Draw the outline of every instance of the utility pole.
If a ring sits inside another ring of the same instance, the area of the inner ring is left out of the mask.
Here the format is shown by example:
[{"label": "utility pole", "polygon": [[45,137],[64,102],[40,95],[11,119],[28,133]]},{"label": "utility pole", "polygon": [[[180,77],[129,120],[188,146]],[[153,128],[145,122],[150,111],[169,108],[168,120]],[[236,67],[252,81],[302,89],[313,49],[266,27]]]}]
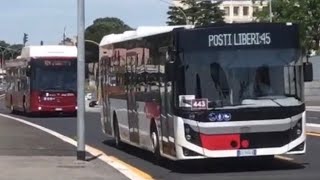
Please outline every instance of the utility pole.
[{"label": "utility pole", "polygon": [[84,47],[85,43],[84,33],[85,29],[85,5],[84,0],[78,0],[78,35],[77,46],[78,50],[77,71],[77,105],[78,109],[77,110],[77,142],[78,140],[77,147],[77,159],[79,160],[83,160],[83,162],[86,158],[85,147],[85,121],[84,117],[85,109],[84,90],[85,74],[85,51]]},{"label": "utility pole", "polygon": [[272,15],[273,17],[272,8],[272,0],[269,0],[269,11],[270,21],[271,23],[273,18]]},{"label": "utility pole", "polygon": [[63,45],[67,44],[66,43],[66,27],[64,27],[63,40]]}]

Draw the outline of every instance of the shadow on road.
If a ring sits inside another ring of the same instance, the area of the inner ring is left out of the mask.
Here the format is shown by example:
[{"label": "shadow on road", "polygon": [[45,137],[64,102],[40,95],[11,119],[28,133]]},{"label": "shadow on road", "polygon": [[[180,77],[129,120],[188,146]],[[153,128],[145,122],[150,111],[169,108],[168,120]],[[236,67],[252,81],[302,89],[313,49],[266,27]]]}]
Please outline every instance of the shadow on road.
[{"label": "shadow on road", "polygon": [[103,154],[96,155],[98,156],[93,156],[89,154],[86,156],[89,158],[85,158],[87,159],[85,160],[89,162],[97,159]]},{"label": "shadow on road", "polygon": [[37,118],[35,119],[40,118],[56,118],[63,117],[61,118],[73,117],[77,117],[77,114],[75,113],[59,113],[61,112],[53,113],[49,112],[35,113],[26,113],[28,114],[21,112],[17,111],[13,113],[15,114],[13,115],[16,115],[24,117]]},{"label": "shadow on road", "polygon": [[[304,169],[307,164],[303,164],[297,163],[293,161],[284,160],[276,158],[268,158],[264,159],[260,158],[252,159],[254,158],[243,158],[239,159],[233,158],[208,159],[202,160],[193,160],[173,161],[164,159],[160,162],[156,162],[154,158],[152,153],[129,145],[124,145],[121,151],[137,157],[177,173],[197,174],[204,173],[217,173],[238,172],[261,171],[287,170]],[[111,139],[103,142],[106,145],[116,148],[114,143]],[[121,157],[117,157],[120,159],[126,162],[126,159],[121,159]]]}]

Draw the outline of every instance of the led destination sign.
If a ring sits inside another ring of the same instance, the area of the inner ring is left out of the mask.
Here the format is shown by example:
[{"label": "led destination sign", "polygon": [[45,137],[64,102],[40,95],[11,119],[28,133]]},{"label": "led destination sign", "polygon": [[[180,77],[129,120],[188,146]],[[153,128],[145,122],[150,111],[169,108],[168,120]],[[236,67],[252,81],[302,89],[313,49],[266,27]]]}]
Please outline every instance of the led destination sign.
[{"label": "led destination sign", "polygon": [[233,46],[242,46],[267,45],[271,44],[272,39],[271,38],[271,33],[267,32],[263,33],[255,32],[257,33],[251,32],[249,33],[230,33],[222,34],[208,35],[208,46],[211,47]]},{"label": "led destination sign", "polygon": [[198,28],[187,30],[177,30],[177,39],[179,42],[179,48],[184,51],[209,50],[228,50],[251,49],[285,49],[292,48],[296,49],[300,47],[298,25],[272,24],[265,24],[253,23],[251,24],[239,24],[225,25],[209,27]]},{"label": "led destination sign", "polygon": [[45,66],[71,66],[72,62],[71,64],[71,61],[61,60],[62,61],[56,60],[45,60],[44,63]]}]

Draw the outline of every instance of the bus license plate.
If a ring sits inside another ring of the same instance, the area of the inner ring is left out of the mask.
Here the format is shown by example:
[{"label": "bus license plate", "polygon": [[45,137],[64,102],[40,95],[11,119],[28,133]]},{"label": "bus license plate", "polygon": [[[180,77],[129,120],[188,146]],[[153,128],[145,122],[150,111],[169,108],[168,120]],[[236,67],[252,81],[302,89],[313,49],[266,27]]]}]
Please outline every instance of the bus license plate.
[{"label": "bus license plate", "polygon": [[239,157],[244,156],[255,156],[256,154],[256,150],[254,149],[250,149],[246,150],[238,150],[238,156],[241,156]]},{"label": "bus license plate", "polygon": [[56,111],[62,111],[62,108],[55,108]]}]

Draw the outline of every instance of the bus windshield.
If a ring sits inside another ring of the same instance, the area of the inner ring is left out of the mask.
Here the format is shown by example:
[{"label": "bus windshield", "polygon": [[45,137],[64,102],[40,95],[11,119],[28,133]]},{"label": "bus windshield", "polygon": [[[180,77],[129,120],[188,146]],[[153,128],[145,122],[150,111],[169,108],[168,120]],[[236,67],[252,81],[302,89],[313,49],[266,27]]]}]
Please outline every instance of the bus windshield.
[{"label": "bus windshield", "polygon": [[300,57],[300,52],[296,49],[253,49],[225,50],[221,50],[208,51],[198,50],[183,52],[180,57],[181,61],[179,68],[179,74],[177,82],[177,93],[180,98],[184,96],[191,96],[196,99],[207,99],[209,108],[232,106],[242,106],[249,102],[254,103],[259,106],[263,106],[266,104],[259,104],[258,100],[264,100],[263,103],[267,100],[273,101],[274,106],[279,106],[279,104],[273,100],[284,99],[288,99],[298,103],[302,100],[302,61]]},{"label": "bus windshield", "polygon": [[32,79],[33,81],[31,83],[32,89],[43,91],[41,90],[48,91],[57,91],[62,92],[60,91],[76,92],[77,85],[76,68],[76,61],[74,60],[39,60],[34,64],[32,74]]}]

